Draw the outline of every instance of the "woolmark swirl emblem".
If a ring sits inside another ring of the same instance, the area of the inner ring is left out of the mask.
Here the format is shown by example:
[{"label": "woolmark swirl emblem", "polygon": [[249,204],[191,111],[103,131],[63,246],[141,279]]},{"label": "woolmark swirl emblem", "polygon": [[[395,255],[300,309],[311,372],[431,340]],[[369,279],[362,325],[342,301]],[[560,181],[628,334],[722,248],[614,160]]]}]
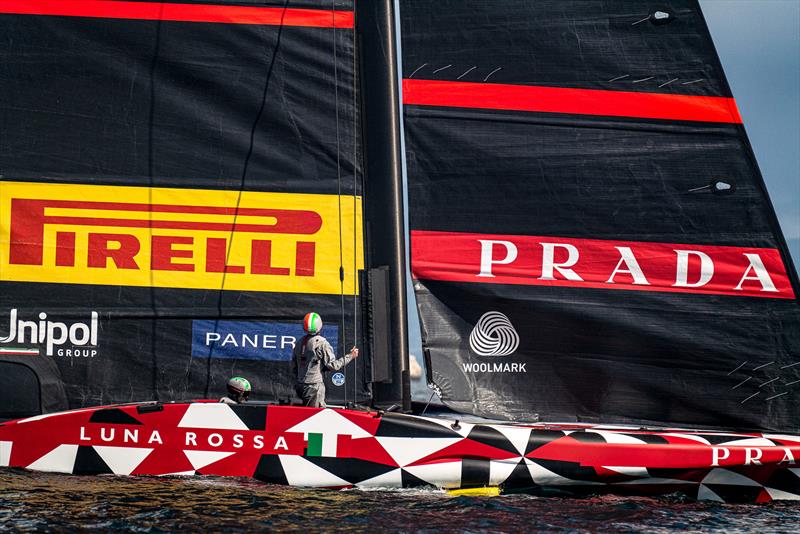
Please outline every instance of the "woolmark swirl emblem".
[{"label": "woolmark swirl emblem", "polygon": [[507,316],[499,312],[491,311],[482,315],[470,335],[469,341],[472,351],[481,356],[506,356],[515,352],[519,344],[519,337]]}]

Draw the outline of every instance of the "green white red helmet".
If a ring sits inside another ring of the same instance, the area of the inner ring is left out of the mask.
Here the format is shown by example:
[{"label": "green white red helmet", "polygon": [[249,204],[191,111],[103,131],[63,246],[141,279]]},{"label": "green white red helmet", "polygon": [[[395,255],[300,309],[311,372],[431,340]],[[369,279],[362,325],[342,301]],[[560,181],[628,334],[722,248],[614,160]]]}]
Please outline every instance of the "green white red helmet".
[{"label": "green white red helmet", "polygon": [[227,383],[227,389],[230,397],[238,402],[242,402],[247,400],[251,391],[251,386],[248,380],[242,377],[237,376],[230,379]]},{"label": "green white red helmet", "polygon": [[319,334],[322,329],[323,325],[322,319],[318,313],[311,312],[306,314],[303,321],[303,327],[305,332],[311,335]]}]

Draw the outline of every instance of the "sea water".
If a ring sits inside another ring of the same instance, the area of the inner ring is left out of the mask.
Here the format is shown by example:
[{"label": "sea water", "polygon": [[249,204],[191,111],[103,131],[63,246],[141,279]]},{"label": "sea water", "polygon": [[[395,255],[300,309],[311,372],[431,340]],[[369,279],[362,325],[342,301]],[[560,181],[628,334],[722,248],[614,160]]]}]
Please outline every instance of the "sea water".
[{"label": "sea water", "polygon": [[81,476],[30,472],[3,468],[0,472],[0,531],[107,531],[160,532],[178,531],[385,532],[431,533],[438,532],[510,532],[517,534],[532,532],[696,532],[755,533],[800,532],[800,503],[783,502],[760,505],[733,505],[690,501],[674,495],[661,498],[603,496],[582,498],[540,497],[516,495],[493,497],[454,497],[436,489],[380,491],[299,489],[265,484],[253,480],[209,477],[164,478],[151,477]]}]

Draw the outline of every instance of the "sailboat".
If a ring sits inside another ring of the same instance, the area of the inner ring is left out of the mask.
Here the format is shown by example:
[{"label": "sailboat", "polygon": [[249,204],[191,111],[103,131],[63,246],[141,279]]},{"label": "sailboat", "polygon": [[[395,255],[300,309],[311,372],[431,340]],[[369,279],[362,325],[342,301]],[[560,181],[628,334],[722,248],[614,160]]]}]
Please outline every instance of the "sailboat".
[{"label": "sailboat", "polygon": [[[374,1],[192,3],[98,0],[63,2],[0,0],[4,98],[0,113],[0,312],[0,416],[0,466],[76,474],[241,476],[273,483],[324,488],[432,486],[456,491],[527,492],[556,495],[681,493],[693,498],[739,503],[800,499],[800,420],[795,409],[800,381],[800,284],[697,1],[673,1],[669,9],[624,1],[459,2]],[[300,318],[312,309],[327,319],[324,334],[339,351],[357,344],[366,354],[326,380],[329,408],[296,406],[289,369],[292,348],[302,334]],[[436,413],[412,404],[409,393],[403,169],[407,174],[411,274],[421,320],[428,384],[445,405]],[[230,375],[248,376],[260,401],[234,405],[216,402]],[[402,48],[402,83],[398,75],[398,43]]]}]

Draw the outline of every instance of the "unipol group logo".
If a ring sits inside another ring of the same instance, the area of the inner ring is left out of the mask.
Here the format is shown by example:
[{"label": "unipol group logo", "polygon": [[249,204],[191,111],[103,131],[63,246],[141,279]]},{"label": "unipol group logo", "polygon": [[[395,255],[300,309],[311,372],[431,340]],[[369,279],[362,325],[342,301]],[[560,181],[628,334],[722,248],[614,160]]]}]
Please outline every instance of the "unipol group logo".
[{"label": "unipol group logo", "polygon": [[470,335],[469,341],[472,351],[479,356],[507,356],[513,354],[519,346],[519,336],[507,316],[497,311],[491,311],[482,315]]},{"label": "unipol group logo", "polygon": [[93,357],[97,355],[98,339],[98,313],[91,310],[89,321],[82,321],[64,322],[51,320],[47,312],[34,313],[35,319],[27,320],[19,317],[17,308],[10,310],[7,329],[8,335],[0,335],[0,354],[7,355],[39,355],[43,347],[46,356],[77,357]]},{"label": "unipol group logo", "polygon": [[[360,202],[343,202],[335,195],[322,195],[89,185],[0,182],[0,279],[13,281],[234,290],[337,294],[342,290],[339,277],[340,264],[349,269],[363,267],[362,250],[356,250],[360,241]],[[345,276],[343,292],[352,295],[357,291],[352,275]],[[340,242],[340,235],[359,235],[359,239]]]}]

